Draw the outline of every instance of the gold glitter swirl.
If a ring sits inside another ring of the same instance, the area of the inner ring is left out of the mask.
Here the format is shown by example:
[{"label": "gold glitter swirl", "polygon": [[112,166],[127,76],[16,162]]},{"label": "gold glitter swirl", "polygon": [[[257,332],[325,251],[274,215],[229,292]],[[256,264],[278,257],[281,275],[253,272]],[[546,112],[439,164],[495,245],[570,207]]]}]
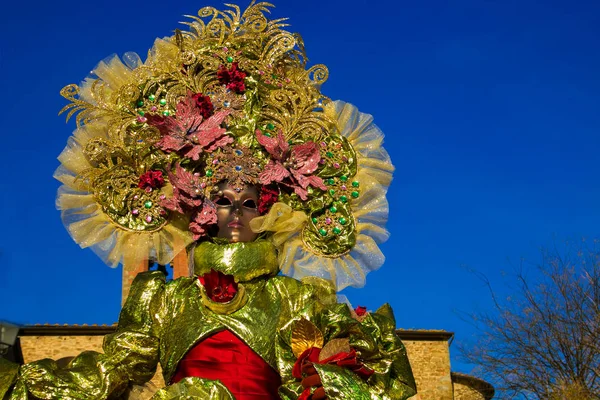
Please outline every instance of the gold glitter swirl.
[{"label": "gold glitter swirl", "polygon": [[259,13],[251,15],[248,15],[246,21],[246,26],[250,28],[253,32],[262,32],[266,30],[268,25],[268,20],[261,14]]},{"label": "gold glitter swirl", "polygon": [[130,106],[134,102],[141,96],[141,91],[138,85],[131,83],[123,86],[119,90],[115,97],[114,102],[118,107],[125,108]]},{"label": "gold glitter swirl", "polygon": [[193,51],[185,50],[187,51],[182,51],[180,54],[180,60],[183,65],[191,65],[195,63],[197,59],[196,55]]},{"label": "gold glitter swirl", "polygon": [[312,67],[306,72],[308,76],[315,84],[320,85],[325,82],[328,78],[329,74],[328,68],[324,65],[320,64]]},{"label": "gold glitter swirl", "polygon": [[78,98],[80,90],[78,85],[70,84],[61,89],[60,94],[65,98],[71,102],[63,107],[59,112],[60,115],[66,112],[66,120],[69,121],[72,116],[76,114],[76,122],[77,126],[82,126],[90,120],[91,115],[93,112],[93,108],[91,108],[89,103],[83,101]]},{"label": "gold glitter swirl", "polygon": [[287,32],[282,32],[272,36],[265,46],[261,58],[268,63],[273,63],[285,53],[293,49],[296,43],[295,39],[293,35]]}]

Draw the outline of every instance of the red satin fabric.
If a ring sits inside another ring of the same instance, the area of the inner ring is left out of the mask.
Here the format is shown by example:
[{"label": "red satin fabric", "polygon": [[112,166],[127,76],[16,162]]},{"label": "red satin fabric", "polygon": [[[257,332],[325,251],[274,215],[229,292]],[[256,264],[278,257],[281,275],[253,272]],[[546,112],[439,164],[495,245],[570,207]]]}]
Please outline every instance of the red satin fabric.
[{"label": "red satin fabric", "polygon": [[201,341],[190,350],[179,363],[171,383],[175,383],[186,377],[198,377],[216,380],[220,380],[230,391],[234,396],[236,400],[279,400],[280,398],[277,393],[278,388],[281,384],[281,379],[278,373],[259,356],[244,342],[229,330],[223,330]]}]

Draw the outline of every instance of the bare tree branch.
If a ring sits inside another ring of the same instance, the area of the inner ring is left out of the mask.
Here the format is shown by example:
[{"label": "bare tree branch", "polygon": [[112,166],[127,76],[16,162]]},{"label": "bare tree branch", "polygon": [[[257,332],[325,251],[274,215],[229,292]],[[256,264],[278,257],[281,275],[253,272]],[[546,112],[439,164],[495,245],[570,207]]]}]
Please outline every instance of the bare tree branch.
[{"label": "bare tree branch", "polygon": [[475,272],[488,288],[493,303],[493,312],[473,314],[466,319],[478,329],[478,336],[475,343],[459,345],[463,359],[468,362],[480,366],[480,373],[494,384],[500,397],[510,399],[518,398],[563,400],[572,399],[591,400],[600,398],[600,250],[597,242],[588,243],[584,241],[575,245],[567,244],[565,248],[556,245],[551,249],[543,249],[541,260],[536,266],[539,278],[533,279],[528,276],[523,261],[515,277],[516,293],[505,301],[500,299],[487,277]]}]

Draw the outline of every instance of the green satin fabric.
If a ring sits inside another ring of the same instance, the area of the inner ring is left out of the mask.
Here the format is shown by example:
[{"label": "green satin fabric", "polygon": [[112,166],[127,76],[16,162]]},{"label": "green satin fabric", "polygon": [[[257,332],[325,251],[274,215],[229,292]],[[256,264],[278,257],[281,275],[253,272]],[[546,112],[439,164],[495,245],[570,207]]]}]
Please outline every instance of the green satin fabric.
[{"label": "green satin fabric", "polygon": [[[121,314],[117,331],[105,337],[102,354],[91,352],[82,353],[71,362],[68,368],[61,369],[50,359],[34,362],[21,367],[10,399],[26,399],[27,392],[41,399],[98,399],[117,398],[127,390],[129,381],[141,385],[153,376],[158,362],[162,365],[165,382],[169,382],[182,358],[196,343],[220,330],[229,329],[243,340],[272,367],[279,371],[283,382],[280,393],[282,399],[295,400],[303,389],[290,373],[296,359],[290,346],[292,322],[302,317],[309,319],[323,332],[326,341],[335,338],[349,338],[352,346],[357,350],[367,366],[376,371],[367,383],[349,371],[327,366],[318,366],[327,393],[332,397],[345,393],[341,398],[394,400],[407,398],[415,394],[415,384],[404,348],[394,332],[395,324],[389,307],[385,307],[366,317],[362,323],[352,318],[347,305],[335,303],[335,293],[332,287],[314,278],[307,284],[282,275],[243,282],[249,299],[242,308],[228,315],[217,314],[202,304],[197,278],[182,278],[166,283],[163,273],[156,271],[140,274],[135,280]],[[154,398],[158,400],[181,398],[232,399],[231,395],[218,381],[187,379],[183,382],[159,391]],[[10,375],[9,369],[0,366],[0,382]]]},{"label": "green satin fabric", "polygon": [[237,282],[244,282],[249,281],[258,277],[265,277],[277,275],[279,271],[279,265],[275,247],[271,241],[267,240],[258,240],[254,242],[243,242],[222,244],[218,244],[210,242],[203,242],[197,245],[194,250],[194,273],[199,276],[211,271],[211,269],[230,275],[233,275]]},{"label": "green satin fabric", "polygon": [[188,377],[175,384],[160,390],[153,396],[151,400],[174,400],[178,399],[195,400],[235,400],[226,387],[218,381],[211,380],[194,377]]}]

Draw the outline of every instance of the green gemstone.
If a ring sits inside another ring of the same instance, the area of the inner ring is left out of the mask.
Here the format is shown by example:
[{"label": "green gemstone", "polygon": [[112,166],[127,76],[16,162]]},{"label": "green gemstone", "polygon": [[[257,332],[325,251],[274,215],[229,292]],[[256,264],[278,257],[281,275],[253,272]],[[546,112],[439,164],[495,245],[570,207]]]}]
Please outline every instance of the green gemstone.
[{"label": "green gemstone", "polygon": [[332,213],[336,213],[337,211],[337,207],[333,206],[331,207],[330,207],[329,211]]},{"label": "green gemstone", "polygon": [[229,56],[226,58],[227,62],[231,63],[232,61],[233,63],[233,57]]},{"label": "green gemstone", "polygon": [[342,217],[338,220],[341,225],[346,225],[347,221],[344,217]]},{"label": "green gemstone", "polygon": [[139,110],[138,113],[140,116],[144,116],[145,114],[146,113],[142,110]]},{"label": "green gemstone", "polygon": [[358,188],[359,186],[359,182],[357,181],[353,181],[352,184],[353,187]]},{"label": "green gemstone", "polygon": [[334,196],[335,192],[335,190],[333,189],[329,189],[329,191],[328,191],[331,196]]},{"label": "green gemstone", "polygon": [[267,132],[263,134],[265,135],[263,136],[269,137],[269,138],[273,136],[269,133]]},{"label": "green gemstone", "polygon": [[142,107],[144,104],[144,102],[140,100],[141,101],[138,101],[137,105],[138,107]]},{"label": "green gemstone", "polygon": [[357,191],[353,191],[351,194],[352,197],[354,198],[358,198],[359,196],[359,192]]},{"label": "green gemstone", "polygon": [[326,151],[326,156],[330,158],[333,157],[333,153],[329,151],[327,153]]},{"label": "green gemstone", "polygon": [[148,99],[151,101],[155,101],[156,97],[154,94],[152,94],[148,96]]},{"label": "green gemstone", "polygon": [[266,126],[267,129],[269,130],[273,130],[275,128],[274,124],[270,123],[269,122]]},{"label": "green gemstone", "polygon": [[160,99],[159,103],[164,106],[164,105],[168,104],[167,103],[166,99]]},{"label": "green gemstone", "polygon": [[149,201],[147,201],[144,203],[144,207],[148,209],[152,207],[153,203],[152,202],[148,200]]},{"label": "green gemstone", "polygon": [[327,230],[326,230],[323,228],[322,227],[319,231],[319,232],[321,235],[322,236],[327,236],[327,232],[328,234]]},{"label": "green gemstone", "polygon": [[340,200],[342,203],[346,203],[348,200],[347,196],[343,195],[341,197],[340,195]]},{"label": "green gemstone", "polygon": [[335,183],[335,179],[333,178],[329,178],[328,180],[328,184],[330,185],[334,185]]},{"label": "green gemstone", "polygon": [[169,116],[170,114],[171,113],[167,110],[168,111],[164,111],[163,114],[165,116]]},{"label": "green gemstone", "polygon": [[340,177],[341,181],[346,182],[348,179],[348,177],[344,175]]},{"label": "green gemstone", "polygon": [[318,221],[318,219],[314,217],[313,216],[312,221],[315,225]]},{"label": "green gemstone", "polygon": [[206,176],[208,177],[212,177],[213,175],[213,171],[209,169],[209,170],[206,171]]},{"label": "green gemstone", "polygon": [[337,227],[335,227],[334,226],[333,231],[335,234],[339,234],[341,233],[341,229]]}]

